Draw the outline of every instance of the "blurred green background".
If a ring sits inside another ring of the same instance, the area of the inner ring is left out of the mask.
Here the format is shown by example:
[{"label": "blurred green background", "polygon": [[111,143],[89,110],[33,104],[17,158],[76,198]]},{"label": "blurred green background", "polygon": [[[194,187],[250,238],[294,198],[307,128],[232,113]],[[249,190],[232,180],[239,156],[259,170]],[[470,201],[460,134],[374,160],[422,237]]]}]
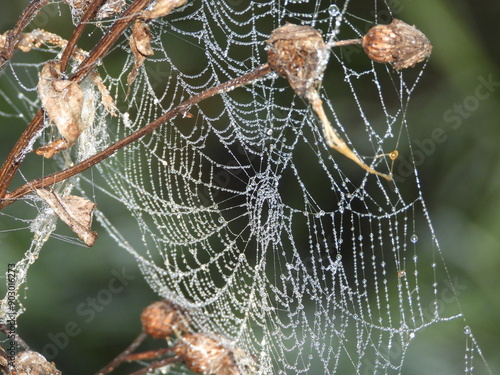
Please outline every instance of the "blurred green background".
[{"label": "blurred green background", "polygon": [[[500,236],[500,49],[497,37],[500,2],[488,1],[479,3],[471,0],[389,1],[398,11],[398,17],[422,30],[433,43],[434,49],[428,66],[413,96],[408,112],[413,150],[425,151],[422,146],[432,139],[435,128],[443,129],[441,142],[434,142],[435,149],[417,162],[425,200],[450,273],[464,287],[460,294],[460,300],[466,319],[494,374],[500,372]],[[52,339],[64,341],[64,331],[68,322],[74,322],[78,333],[68,339],[64,349],[57,349],[55,360],[62,373],[83,374],[94,373],[133,339],[140,329],[138,317],[143,307],[157,298],[145,283],[134,261],[107,236],[103,234],[91,250],[55,239],[48,240],[40,258],[32,268],[24,301],[27,311],[19,320],[19,332],[34,349],[41,351]],[[456,336],[457,326],[441,324],[424,331],[423,335],[428,341],[421,339],[411,348],[403,374],[455,374],[458,366],[462,366],[465,353],[464,336]],[[16,260],[30,244],[29,231],[0,233],[0,265]],[[0,31],[10,29],[28,1],[1,0]],[[1,132],[0,155],[3,159],[23,129],[21,122],[5,121],[0,125]],[[102,202],[101,210],[108,214],[116,212],[120,227],[135,226],[135,222],[113,205]],[[45,28],[50,31],[70,29],[67,12],[59,17],[53,17]],[[119,291],[109,287],[117,273],[126,276]],[[5,229],[12,221],[0,215],[0,228]],[[440,345],[443,355],[436,356],[432,351],[433,345]],[[108,298],[106,306],[94,302],[97,297]],[[58,233],[71,234],[59,223]],[[41,166],[35,166],[33,173],[38,174]],[[63,36],[69,37],[69,31],[62,31]],[[478,373],[485,373],[479,365]],[[30,209],[23,205],[18,210]],[[16,216],[22,215],[12,209]]]}]

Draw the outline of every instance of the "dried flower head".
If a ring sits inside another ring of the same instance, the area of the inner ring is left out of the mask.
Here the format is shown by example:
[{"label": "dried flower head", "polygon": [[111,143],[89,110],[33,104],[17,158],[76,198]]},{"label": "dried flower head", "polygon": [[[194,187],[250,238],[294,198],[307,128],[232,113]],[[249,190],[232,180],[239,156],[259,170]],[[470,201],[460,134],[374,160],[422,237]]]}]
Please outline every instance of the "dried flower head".
[{"label": "dried flower head", "polygon": [[186,330],[187,319],[183,309],[179,306],[168,300],[162,300],[154,303],[145,308],[141,315],[141,321],[145,332],[155,338],[166,338],[171,336],[177,332],[181,332]]},{"label": "dried flower head", "polygon": [[363,37],[362,44],[365,52],[369,58],[376,62],[383,63],[391,63],[395,70],[399,70],[411,67],[430,56],[432,49],[431,43],[423,33],[413,26],[409,25],[402,21],[394,18],[390,25],[378,25],[370,29],[367,34]]},{"label": "dried flower head", "polygon": [[298,95],[309,100],[310,93],[317,90],[321,84],[324,71],[328,62],[329,52],[328,48],[324,41],[320,32],[309,26],[302,26],[292,24],[288,24],[273,31],[267,43],[268,62],[271,68],[289,81],[290,85]]},{"label": "dried flower head", "polygon": [[222,339],[215,336],[211,337],[206,334],[200,333],[198,334],[185,334],[174,348],[175,354],[182,359],[185,364],[191,371],[206,375],[237,375],[252,374],[256,373],[255,365],[255,361],[239,348],[234,349],[230,349],[222,343]]},{"label": "dried flower head", "polygon": [[33,351],[27,350],[17,354],[14,362],[15,370],[17,375],[33,375],[37,374],[42,375],[61,375],[61,372],[55,367],[53,363],[48,362],[45,357],[38,353]]},{"label": "dried flower head", "polygon": [[327,144],[352,160],[369,172],[391,180],[391,176],[379,172],[367,165],[349,148],[345,142],[337,133],[326,116],[318,91],[321,85],[325,68],[328,62],[329,54],[329,46],[325,44],[321,34],[312,27],[288,24],[273,31],[267,43],[268,61],[269,66],[280,75],[287,79],[290,85],[299,96],[309,101],[313,109],[320,119]]}]

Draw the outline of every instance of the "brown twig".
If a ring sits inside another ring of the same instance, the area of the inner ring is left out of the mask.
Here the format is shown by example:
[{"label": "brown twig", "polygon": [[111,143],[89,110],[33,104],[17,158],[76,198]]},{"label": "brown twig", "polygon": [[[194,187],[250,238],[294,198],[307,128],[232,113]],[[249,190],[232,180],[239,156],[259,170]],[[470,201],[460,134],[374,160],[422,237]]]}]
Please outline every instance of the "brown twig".
[{"label": "brown twig", "polygon": [[137,361],[141,361],[160,357],[168,353],[172,353],[173,349],[171,348],[160,348],[162,349],[148,351],[144,352],[136,353],[129,354],[125,359],[125,361],[130,362]]},{"label": "brown twig", "polygon": [[142,375],[147,374],[152,372],[152,370],[156,369],[178,362],[180,362],[182,359],[176,356],[172,357],[155,362],[151,363],[149,366],[137,371],[130,374],[128,375]]},{"label": "brown twig", "polygon": [[146,332],[142,331],[135,340],[122,352],[114,359],[107,365],[98,371],[96,375],[103,375],[107,374],[112,371],[123,362],[127,359],[125,358],[130,355],[144,340],[148,336]]},{"label": "brown twig", "polygon": [[43,120],[44,112],[41,108],[34,117],[31,122],[21,135],[2,166],[0,173],[0,197],[4,196],[14,176],[28,151],[26,150],[34,135],[38,134],[44,127]]},{"label": "brown twig", "polygon": [[93,49],[85,60],[81,63],[76,72],[71,75],[69,79],[73,81],[81,82],[94,66],[108,51],[129,25],[138,17],[140,13],[150,2],[150,0],[135,0],[114,23],[108,32],[97,44]]},{"label": "brown twig", "polygon": [[136,140],[151,132],[179,114],[185,114],[191,106],[215,95],[230,91],[238,87],[252,82],[270,73],[271,69],[267,63],[244,75],[207,90],[186,100],[157,119],[91,157],[67,169],[29,182],[10,193],[0,200],[0,210],[4,208],[35,189],[46,187],[66,179],[84,171],[100,162]]},{"label": "brown twig", "polygon": [[61,57],[61,72],[65,71],[70,58],[73,54],[73,52],[79,39],[82,34],[85,27],[88,21],[93,18],[99,9],[103,4],[107,0],[94,0],[88,8],[81,18],[79,23],[73,32],[65,48]]},{"label": "brown twig", "polygon": [[363,39],[359,38],[361,39],[352,39],[337,41],[332,42],[328,44],[328,47],[332,48],[333,47],[338,47],[350,45],[358,45],[362,44],[363,40]]},{"label": "brown twig", "polygon": [[2,69],[5,64],[13,55],[15,49],[20,39],[20,34],[29,23],[36,15],[40,10],[49,0],[32,0],[25,8],[22,13],[14,27],[8,34],[6,40],[4,47],[0,53],[0,69]]}]

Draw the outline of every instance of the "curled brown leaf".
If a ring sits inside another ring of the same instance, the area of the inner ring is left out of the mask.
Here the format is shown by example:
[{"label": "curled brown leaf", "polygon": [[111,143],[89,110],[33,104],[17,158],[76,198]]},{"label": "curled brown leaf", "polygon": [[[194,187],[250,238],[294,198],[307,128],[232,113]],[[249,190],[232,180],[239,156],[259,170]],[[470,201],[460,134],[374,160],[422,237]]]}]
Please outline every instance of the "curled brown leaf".
[{"label": "curled brown leaf", "polygon": [[136,77],[140,68],[143,64],[147,56],[150,56],[154,54],[154,52],[151,47],[151,43],[152,35],[148,25],[143,21],[144,20],[139,19],[135,21],[132,30],[132,34],[130,38],[130,47],[132,52],[134,56],[134,66],[132,70],[129,74],[127,78],[127,83],[130,88]]},{"label": "curled brown leaf", "polygon": [[57,60],[51,60],[46,63],[42,69],[38,86],[38,91],[44,108],[50,120],[55,124],[66,143],[66,148],[70,147],[76,142],[84,127],[81,116],[83,105],[84,94],[79,84],[63,78],[60,69],[60,62]]}]

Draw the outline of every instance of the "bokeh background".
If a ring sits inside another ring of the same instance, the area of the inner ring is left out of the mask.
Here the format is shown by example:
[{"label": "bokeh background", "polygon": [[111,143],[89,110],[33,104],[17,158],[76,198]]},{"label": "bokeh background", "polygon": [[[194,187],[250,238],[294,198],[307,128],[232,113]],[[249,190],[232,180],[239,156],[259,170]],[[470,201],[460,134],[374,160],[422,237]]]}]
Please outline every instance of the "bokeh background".
[{"label": "bokeh background", "polygon": [[[413,151],[420,150],[423,157],[416,159],[424,197],[451,277],[461,286],[459,299],[466,319],[494,374],[500,372],[500,237],[500,50],[497,36],[500,2],[463,0],[388,1],[403,21],[417,25],[427,35],[434,45],[431,59],[408,108],[407,116],[410,127]],[[24,301],[27,311],[19,320],[19,332],[34,349],[41,351],[56,340],[65,348],[58,348],[53,359],[65,374],[85,374],[94,373],[132,340],[140,330],[139,315],[144,306],[157,298],[144,281],[133,259],[120,249],[110,237],[103,234],[91,250],[53,238],[48,241],[40,258],[32,268]],[[465,355],[464,336],[457,332],[464,323],[460,322],[433,326],[421,334],[426,338],[415,342],[403,374],[455,374]],[[0,232],[0,266],[17,259],[30,244],[30,231]],[[0,125],[0,156],[3,160],[23,129],[21,122],[1,120]],[[0,32],[10,29],[28,1],[1,0]],[[49,31],[56,31],[67,38],[71,30],[70,16],[61,6],[45,27]],[[102,210],[122,227],[135,226],[135,222],[126,216],[111,202],[99,202]],[[8,229],[12,226],[9,218],[0,215],[0,230]],[[40,175],[39,163],[32,170],[22,169],[26,175]],[[117,274],[122,275],[122,288],[110,288],[110,281],[115,287]],[[437,128],[442,129],[439,143],[432,140]],[[14,216],[23,216],[21,204],[17,212],[12,208]],[[432,349],[435,345],[442,346],[438,357]],[[72,235],[59,224],[58,233]],[[479,365],[478,374],[487,373]]]}]

